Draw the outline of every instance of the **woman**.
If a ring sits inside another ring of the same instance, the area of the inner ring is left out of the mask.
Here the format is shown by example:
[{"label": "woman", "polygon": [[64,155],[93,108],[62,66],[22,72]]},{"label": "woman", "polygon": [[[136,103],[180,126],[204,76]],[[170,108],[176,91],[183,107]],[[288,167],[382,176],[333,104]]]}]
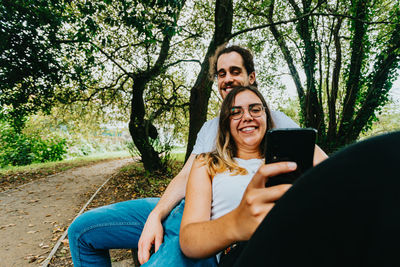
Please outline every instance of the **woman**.
[{"label": "woman", "polygon": [[[237,88],[232,90],[224,102],[221,110],[219,139],[216,152],[200,156],[194,163],[187,186],[186,203],[181,226],[180,239],[181,248],[184,254],[190,257],[205,257],[223,251],[222,266],[286,266],[400,266],[398,257],[400,234],[400,195],[398,191],[400,184],[398,163],[399,161],[400,131],[368,139],[345,148],[300,177],[293,186],[283,185],[268,188],[264,187],[266,180],[277,174],[291,171],[296,168],[295,164],[287,162],[264,165],[262,159],[263,136],[268,127],[268,108],[264,114],[253,110],[254,104],[265,103],[259,93],[251,88]],[[325,158],[317,152],[314,156],[314,165]],[[244,240],[250,240],[244,245],[230,246]],[[253,176],[252,172],[261,166]]]},{"label": "woman", "polygon": [[[264,145],[264,138],[266,131],[272,127],[270,112],[262,95],[254,87],[237,87],[230,92],[223,102],[221,109],[217,147],[215,152],[200,155],[193,165],[187,187],[185,208],[182,220],[180,236],[181,249],[186,256],[197,258],[210,256],[239,241],[248,240],[274,204],[288,189],[291,185],[280,185],[265,189],[265,183],[267,179],[280,173],[289,172],[296,169],[296,164],[292,162],[285,162],[263,165]],[[317,149],[314,158],[315,163],[322,161],[327,156]]]}]

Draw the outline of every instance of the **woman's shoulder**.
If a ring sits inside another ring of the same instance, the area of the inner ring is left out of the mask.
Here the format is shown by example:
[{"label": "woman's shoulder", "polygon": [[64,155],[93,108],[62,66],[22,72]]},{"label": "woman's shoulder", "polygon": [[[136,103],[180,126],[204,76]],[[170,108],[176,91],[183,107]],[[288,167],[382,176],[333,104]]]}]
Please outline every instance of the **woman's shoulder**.
[{"label": "woman's shoulder", "polygon": [[194,168],[202,168],[206,169],[208,174],[210,174],[209,169],[209,163],[210,157],[211,152],[206,152],[208,153],[203,153],[196,155],[194,162],[192,166],[192,170]]}]

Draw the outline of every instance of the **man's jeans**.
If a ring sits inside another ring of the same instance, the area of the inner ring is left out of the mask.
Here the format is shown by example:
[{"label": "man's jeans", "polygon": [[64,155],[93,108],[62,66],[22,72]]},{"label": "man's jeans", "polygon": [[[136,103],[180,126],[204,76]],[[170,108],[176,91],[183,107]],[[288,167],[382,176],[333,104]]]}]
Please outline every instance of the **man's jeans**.
[{"label": "man's jeans", "polygon": [[[109,253],[108,249],[127,248],[137,248],[140,236],[148,216],[158,202],[159,198],[147,198],[122,202],[102,207],[88,211],[77,218],[71,225],[68,230],[69,243],[73,262],[75,267],[82,266],[111,266]],[[183,255],[180,249],[179,240],[179,233],[181,220],[184,207],[184,199],[171,211],[169,216],[163,221],[164,231],[164,240],[157,253],[153,254],[148,262],[141,266],[216,266],[216,262],[215,257],[200,260],[190,259]]]}]

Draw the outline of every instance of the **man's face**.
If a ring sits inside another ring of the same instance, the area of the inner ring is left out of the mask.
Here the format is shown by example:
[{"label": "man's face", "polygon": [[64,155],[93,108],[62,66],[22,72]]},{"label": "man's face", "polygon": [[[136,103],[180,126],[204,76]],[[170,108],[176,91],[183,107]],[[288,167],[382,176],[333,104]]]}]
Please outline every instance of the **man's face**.
[{"label": "man's face", "polygon": [[244,66],[242,57],[239,53],[235,52],[231,52],[220,55],[217,61],[217,73],[218,89],[223,100],[233,87],[238,86],[245,86],[252,85],[255,81],[255,72],[248,74]]}]

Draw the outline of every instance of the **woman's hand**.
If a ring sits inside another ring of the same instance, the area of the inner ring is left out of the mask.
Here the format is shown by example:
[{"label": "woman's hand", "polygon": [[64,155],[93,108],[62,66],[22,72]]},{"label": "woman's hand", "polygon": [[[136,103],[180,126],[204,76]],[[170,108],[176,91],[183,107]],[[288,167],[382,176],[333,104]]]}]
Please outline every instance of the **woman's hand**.
[{"label": "woman's hand", "polygon": [[292,162],[280,162],[276,163],[268,164],[261,166],[250,182],[245,191],[240,204],[232,213],[234,220],[234,228],[235,240],[241,241],[242,240],[248,240],[262,221],[272,208],[277,200],[292,186],[288,184],[284,184],[266,188],[265,184],[268,179],[275,179],[272,177],[282,173],[291,172],[297,168],[296,163]]}]

